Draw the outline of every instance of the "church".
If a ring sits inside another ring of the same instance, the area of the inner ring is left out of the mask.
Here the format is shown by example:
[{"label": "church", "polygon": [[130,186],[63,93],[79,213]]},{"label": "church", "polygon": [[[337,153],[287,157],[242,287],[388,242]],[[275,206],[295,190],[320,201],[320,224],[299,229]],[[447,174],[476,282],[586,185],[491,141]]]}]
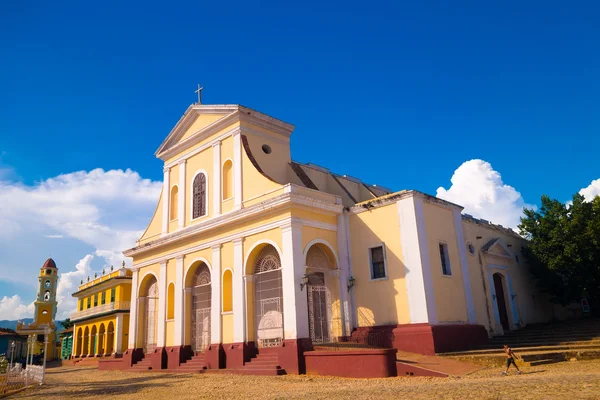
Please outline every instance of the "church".
[{"label": "church", "polygon": [[36,300],[34,302],[34,320],[30,324],[26,324],[19,321],[17,325],[16,332],[20,335],[27,336],[27,346],[29,346],[29,353],[35,356],[44,354],[46,351],[46,360],[53,360],[58,357],[58,352],[56,340],[56,331],[57,327],[55,321],[57,309],[57,301],[56,296],[58,285],[58,269],[54,260],[50,258],[45,261],[40,269],[38,277],[38,288]]},{"label": "church", "polygon": [[313,164],[294,163],[289,142],[295,126],[242,105],[207,105],[196,103],[188,108],[155,153],[164,163],[164,182],[156,211],[136,246],[123,253],[133,258],[130,321],[126,345],[122,358],[100,363],[100,368],[130,368],[183,371],[200,369],[261,370],[276,364],[289,373],[305,373],[307,355],[328,343],[358,342],[425,354],[458,350],[531,323],[550,320],[553,310],[533,285],[521,254],[522,238],[511,230],[461,213],[463,207],[414,190],[393,191]]}]

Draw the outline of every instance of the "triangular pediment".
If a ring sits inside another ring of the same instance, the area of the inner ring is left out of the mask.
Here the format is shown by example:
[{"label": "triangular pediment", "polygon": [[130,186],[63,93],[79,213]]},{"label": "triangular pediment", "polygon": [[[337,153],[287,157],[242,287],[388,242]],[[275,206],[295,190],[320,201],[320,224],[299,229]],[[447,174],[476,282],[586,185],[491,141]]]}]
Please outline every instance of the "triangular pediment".
[{"label": "triangular pediment", "polygon": [[500,257],[512,259],[513,257],[512,253],[511,253],[506,244],[502,239],[496,238],[498,239],[493,239],[484,246],[483,251],[488,254]]},{"label": "triangular pediment", "polygon": [[214,130],[223,128],[227,125],[234,122],[235,118],[230,118],[238,113],[238,105],[192,105],[186,111],[157,150],[155,154],[158,158],[164,159],[166,155],[170,154],[175,148],[184,149],[186,144],[191,144],[196,139],[207,134]]}]

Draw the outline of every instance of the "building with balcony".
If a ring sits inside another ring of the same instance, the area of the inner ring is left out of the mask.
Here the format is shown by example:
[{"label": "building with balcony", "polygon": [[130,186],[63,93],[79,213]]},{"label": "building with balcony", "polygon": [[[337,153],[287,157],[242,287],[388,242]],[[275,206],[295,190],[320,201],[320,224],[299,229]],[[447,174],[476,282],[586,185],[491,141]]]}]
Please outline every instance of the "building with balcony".
[{"label": "building with balcony", "polygon": [[[302,373],[306,370],[312,349],[335,341],[379,337],[379,345],[426,354],[459,349],[532,322],[540,322],[552,318],[547,306],[533,285],[519,252],[524,240],[508,229],[463,215],[461,206],[410,189],[397,192],[310,164],[292,162],[290,140],[294,126],[241,105],[194,105],[190,106],[155,153],[164,163],[163,189],[154,215],[136,245],[123,254],[133,258],[131,320],[128,339],[121,349],[128,348],[121,359],[101,362],[98,368],[119,368],[193,370],[224,368],[252,373]],[[92,290],[79,292],[85,300],[80,313],[89,310]],[[373,162],[368,154],[363,162]]]},{"label": "building with balcony", "polygon": [[117,357],[127,348],[127,340],[129,325],[129,316],[131,295],[132,271],[123,265],[119,270],[102,271],[101,276],[96,275],[93,279],[88,278],[87,282],[82,281],[76,292],[71,295],[77,299],[77,310],[71,314],[70,319],[73,324],[73,340],[71,352],[73,358],[99,357]]}]

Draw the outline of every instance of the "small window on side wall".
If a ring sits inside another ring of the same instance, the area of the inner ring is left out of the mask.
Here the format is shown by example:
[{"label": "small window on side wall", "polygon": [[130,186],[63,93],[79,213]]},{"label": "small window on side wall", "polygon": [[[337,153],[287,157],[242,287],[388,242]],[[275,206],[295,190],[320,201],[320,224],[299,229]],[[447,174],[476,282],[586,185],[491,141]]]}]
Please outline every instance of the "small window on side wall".
[{"label": "small window on side wall", "polygon": [[371,280],[383,279],[387,278],[387,274],[385,260],[385,255],[384,244],[377,246],[369,249],[371,276]]},{"label": "small window on side wall", "polygon": [[451,267],[449,256],[447,244],[441,243],[439,243],[440,261],[441,259],[442,274],[448,276],[452,276]]}]

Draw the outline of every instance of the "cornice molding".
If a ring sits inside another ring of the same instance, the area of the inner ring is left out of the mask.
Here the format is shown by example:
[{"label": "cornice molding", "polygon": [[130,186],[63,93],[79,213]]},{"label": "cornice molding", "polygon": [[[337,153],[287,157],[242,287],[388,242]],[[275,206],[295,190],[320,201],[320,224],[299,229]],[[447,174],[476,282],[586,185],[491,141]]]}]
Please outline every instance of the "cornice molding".
[{"label": "cornice molding", "polygon": [[165,235],[151,242],[146,243],[124,251],[123,254],[127,257],[132,257],[174,242],[191,237],[197,234],[206,232],[224,225],[230,224],[272,211],[291,204],[304,206],[334,215],[340,214],[343,209],[342,205],[327,203],[319,201],[313,198],[292,192],[289,192],[266,200],[250,207],[219,215]]},{"label": "cornice molding", "polygon": [[282,229],[282,234],[285,229],[291,229],[296,226],[300,227],[305,226],[309,226],[327,230],[337,231],[337,225],[322,223],[315,221],[292,217],[288,217],[264,225],[233,234],[225,236],[184,249],[178,250],[166,255],[148,260],[142,263],[137,264],[132,267],[132,270],[137,271],[141,268],[151,265],[164,262],[174,258],[178,260],[183,258],[186,254],[210,248],[215,249],[225,243],[232,242],[234,247],[243,245],[243,238],[256,234],[279,228]]}]

